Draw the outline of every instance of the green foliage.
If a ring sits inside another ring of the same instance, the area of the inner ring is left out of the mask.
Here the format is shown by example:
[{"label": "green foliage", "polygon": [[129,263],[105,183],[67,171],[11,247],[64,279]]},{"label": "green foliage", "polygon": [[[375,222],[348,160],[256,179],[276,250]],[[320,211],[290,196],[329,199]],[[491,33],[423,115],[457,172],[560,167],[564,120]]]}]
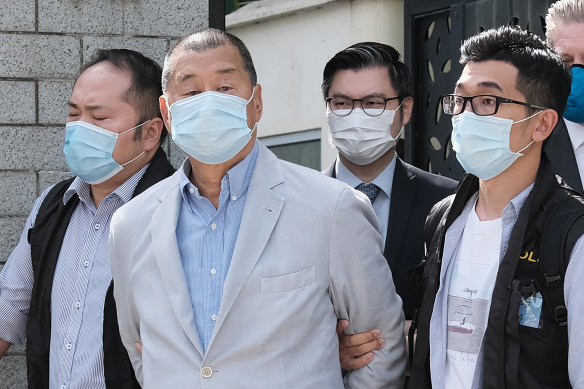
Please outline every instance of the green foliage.
[{"label": "green foliage", "polygon": [[224,0],[225,2],[225,13],[226,15],[253,1],[257,1],[255,0]]}]

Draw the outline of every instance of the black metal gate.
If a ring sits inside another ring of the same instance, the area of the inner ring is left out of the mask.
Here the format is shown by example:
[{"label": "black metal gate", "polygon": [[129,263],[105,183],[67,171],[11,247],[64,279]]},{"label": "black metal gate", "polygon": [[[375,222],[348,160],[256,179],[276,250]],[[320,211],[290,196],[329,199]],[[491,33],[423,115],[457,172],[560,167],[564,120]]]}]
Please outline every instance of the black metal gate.
[{"label": "black metal gate", "polygon": [[405,0],[405,60],[414,75],[415,89],[414,94],[415,102],[410,130],[406,132],[403,152],[406,161],[426,170],[457,179],[461,178],[463,171],[459,164],[451,147],[450,138],[451,128],[450,117],[442,114],[439,96],[453,91],[455,82],[461,74],[462,68],[458,62],[460,45],[463,40],[483,30],[506,24],[519,25],[544,38],[544,20],[547,10],[554,0],[432,0]]}]

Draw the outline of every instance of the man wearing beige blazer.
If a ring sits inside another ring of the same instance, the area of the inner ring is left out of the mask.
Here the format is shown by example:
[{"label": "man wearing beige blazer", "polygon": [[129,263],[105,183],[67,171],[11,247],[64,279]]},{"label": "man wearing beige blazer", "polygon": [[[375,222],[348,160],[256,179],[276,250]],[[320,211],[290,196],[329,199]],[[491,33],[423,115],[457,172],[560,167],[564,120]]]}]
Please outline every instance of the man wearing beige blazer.
[{"label": "man wearing beige blazer", "polygon": [[[402,386],[405,361],[402,305],[383,254],[382,239],[377,230],[376,217],[366,197],[342,183],[311,170],[278,160],[268,149],[256,142],[256,127],[262,112],[261,91],[248,50],[237,37],[211,28],[183,38],[166,57],[163,76],[162,114],[174,140],[189,156],[175,175],[157,184],[118,211],[111,222],[110,251],[120,331],[142,388],[397,388]],[[337,319],[349,319],[348,334],[379,327],[386,343],[367,367],[341,376],[336,328]]]}]

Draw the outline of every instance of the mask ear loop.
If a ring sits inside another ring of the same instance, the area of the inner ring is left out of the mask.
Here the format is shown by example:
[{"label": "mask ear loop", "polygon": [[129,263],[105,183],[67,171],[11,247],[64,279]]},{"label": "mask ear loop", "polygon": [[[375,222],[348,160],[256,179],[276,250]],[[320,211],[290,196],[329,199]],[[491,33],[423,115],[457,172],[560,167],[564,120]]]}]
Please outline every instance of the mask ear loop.
[{"label": "mask ear loop", "polygon": [[[137,128],[147,123],[153,119],[150,119],[140,124],[122,132],[119,134],[118,135],[118,136],[128,132]],[[127,162],[120,165],[123,167],[133,162],[143,155],[145,152],[144,150],[134,158]]]},{"label": "mask ear loop", "polygon": [[144,151],[142,151],[139,155],[127,162],[121,165],[123,167],[135,161],[136,160],[146,152]]},{"label": "mask ear loop", "polygon": [[[256,88],[255,84],[252,88],[252,94],[250,98],[247,101],[246,105],[250,103],[253,98],[255,93],[255,86]],[[252,135],[254,131],[256,131],[258,122],[257,121],[254,125],[254,126],[250,133],[250,137]]]},{"label": "mask ear loop", "polygon": [[256,85],[255,87],[255,84],[252,88],[252,94],[251,96],[247,101],[246,105],[250,103],[249,102],[253,99],[255,92]]},{"label": "mask ear loop", "polygon": [[394,112],[394,113],[398,111],[403,104],[404,100],[402,100],[402,102],[398,105],[399,106],[395,108],[397,109],[391,110],[387,110],[385,111],[390,111]]},{"label": "mask ear loop", "polygon": [[392,137],[394,141],[396,141],[397,142],[400,138],[404,130],[405,126],[402,125],[400,130],[398,134],[397,133],[396,137]]},{"label": "mask ear loop", "polygon": [[153,119],[150,119],[146,121],[131,128],[121,132],[122,133],[117,134],[118,136],[122,135],[139,127],[147,123]]},{"label": "mask ear loop", "polygon": [[542,110],[539,111],[532,115],[526,118],[516,121],[512,123],[513,125],[530,119],[536,116],[542,112],[544,111]]},{"label": "mask ear loop", "polygon": [[[530,119],[544,111],[541,110],[528,117],[515,122],[512,123],[515,124],[516,124]],[[523,156],[522,152],[534,143],[533,139],[529,144],[516,152],[522,156]]]}]

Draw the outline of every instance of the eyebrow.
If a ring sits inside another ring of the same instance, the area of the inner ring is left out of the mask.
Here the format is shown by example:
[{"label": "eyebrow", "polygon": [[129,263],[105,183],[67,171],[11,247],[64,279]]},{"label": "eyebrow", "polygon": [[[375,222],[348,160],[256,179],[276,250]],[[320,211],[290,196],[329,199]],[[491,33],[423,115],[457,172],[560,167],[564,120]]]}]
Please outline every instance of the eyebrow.
[{"label": "eyebrow", "polygon": [[186,73],[188,74],[178,74],[176,77],[177,82],[183,82],[195,77],[196,77],[196,75]]},{"label": "eyebrow", "polygon": [[219,69],[217,72],[217,73],[222,74],[229,74],[237,72],[239,70],[236,68],[225,68],[223,69]]},{"label": "eyebrow", "polygon": [[[491,89],[495,89],[503,93],[503,89],[496,82],[490,81],[482,81],[477,84],[478,87],[483,88]],[[456,85],[456,89],[464,90],[465,88],[463,83],[458,82]]]},{"label": "eyebrow", "polygon": [[[183,82],[189,80],[189,79],[198,77],[197,74],[189,73],[186,73],[182,74],[178,74],[176,77],[177,82]],[[216,71],[216,73],[221,74],[231,74],[236,72],[239,70],[236,68],[224,68]]]},{"label": "eyebrow", "polygon": [[[372,93],[362,97],[361,99],[365,99],[368,98],[374,97],[385,98],[385,94],[381,93]],[[339,98],[344,98],[351,99],[350,97],[343,94],[336,93],[332,95],[332,97]],[[356,100],[360,100],[360,99],[356,99]]]},{"label": "eyebrow", "polygon": [[[84,108],[90,111],[94,111],[105,107],[101,106],[102,105],[88,105],[90,106],[85,106]],[[74,103],[73,101],[69,100],[67,104],[71,107],[75,109],[79,109],[79,108],[78,104]]]}]

